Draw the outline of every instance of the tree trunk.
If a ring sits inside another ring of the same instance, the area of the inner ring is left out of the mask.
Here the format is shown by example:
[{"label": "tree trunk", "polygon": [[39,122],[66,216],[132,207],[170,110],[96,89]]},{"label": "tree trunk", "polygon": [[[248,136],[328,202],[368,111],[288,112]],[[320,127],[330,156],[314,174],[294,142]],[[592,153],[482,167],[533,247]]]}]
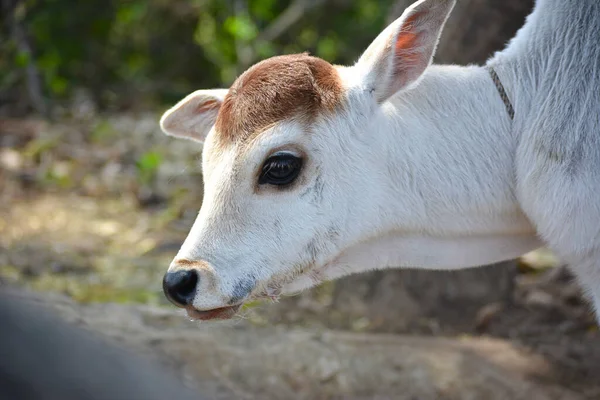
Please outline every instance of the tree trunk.
[{"label": "tree trunk", "polygon": [[[389,270],[351,276],[336,283],[334,294],[334,307],[351,316],[368,318],[370,328],[385,331],[400,331],[422,327],[426,331],[442,330],[446,332],[472,330],[476,323],[477,315],[485,306],[496,303],[511,303],[514,279],[517,272],[515,260],[478,268],[447,272],[416,270]],[[533,0],[460,0],[453,11],[444,30],[435,59],[435,63],[482,64],[496,51],[501,50],[522,25],[533,7]],[[404,10],[414,0],[399,0],[392,8],[388,21],[390,23],[401,15]]]},{"label": "tree trunk", "polygon": [[19,4],[19,0],[1,0],[0,9],[4,15],[4,18],[0,18],[1,23],[3,19],[9,28],[10,34],[19,53],[24,54],[27,58],[27,62],[25,68],[25,79],[30,103],[34,110],[43,116],[48,117],[48,111],[45,99],[43,93],[41,76],[35,64],[32,49],[24,27],[16,16],[15,10]]}]

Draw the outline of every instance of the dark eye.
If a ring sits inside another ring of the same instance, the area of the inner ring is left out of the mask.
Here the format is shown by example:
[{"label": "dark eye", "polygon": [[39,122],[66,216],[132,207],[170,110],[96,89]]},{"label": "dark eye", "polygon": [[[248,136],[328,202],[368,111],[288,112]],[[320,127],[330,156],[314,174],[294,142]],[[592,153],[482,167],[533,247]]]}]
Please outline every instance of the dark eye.
[{"label": "dark eye", "polygon": [[282,186],[292,183],[299,175],[302,165],[302,159],[290,153],[276,153],[267,159],[264,164],[258,181],[259,184],[268,184]]}]

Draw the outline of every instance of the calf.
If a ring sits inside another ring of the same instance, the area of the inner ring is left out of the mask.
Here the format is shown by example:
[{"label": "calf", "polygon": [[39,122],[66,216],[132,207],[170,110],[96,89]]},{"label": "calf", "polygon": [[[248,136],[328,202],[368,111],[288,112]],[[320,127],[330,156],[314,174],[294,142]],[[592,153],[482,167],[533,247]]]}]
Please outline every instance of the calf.
[{"label": "calf", "polygon": [[249,68],[227,89],[199,90],[186,97],[163,115],[159,124],[166,134],[203,143],[204,200],[198,217],[162,282],[167,297],[195,319],[231,318],[248,299],[291,293],[352,273],[392,267],[415,267],[446,270],[477,266],[511,259],[542,246],[548,246],[570,265],[600,310],[600,31],[600,3],[596,0],[540,0],[514,39],[483,66],[430,65],[444,24],[456,1],[452,0],[419,0],[375,39],[353,66],[338,66],[303,53],[269,58]]}]

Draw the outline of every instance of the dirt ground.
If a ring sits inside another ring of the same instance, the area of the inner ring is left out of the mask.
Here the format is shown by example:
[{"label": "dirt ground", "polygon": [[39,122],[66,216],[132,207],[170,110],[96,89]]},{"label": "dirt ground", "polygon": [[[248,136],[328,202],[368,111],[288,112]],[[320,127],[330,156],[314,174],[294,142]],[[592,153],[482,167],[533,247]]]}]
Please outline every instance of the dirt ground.
[{"label": "dirt ground", "polygon": [[[187,143],[167,139],[157,130],[155,115],[96,117],[77,115],[58,125],[31,120],[0,120],[0,282],[38,290],[63,293],[81,303],[132,303],[169,307],[159,288],[162,274],[187,233],[201,202],[202,184],[197,151]],[[283,299],[278,303],[251,304],[243,310],[240,317],[247,324],[258,327],[276,326],[309,329],[333,329],[364,333],[384,333],[469,339],[487,337],[504,340],[534,357],[543,357],[553,367],[535,377],[539,384],[558,385],[577,393],[586,399],[600,399],[600,334],[588,304],[567,269],[547,252],[541,251],[522,258],[511,304],[490,304],[482,308],[469,329],[458,330],[451,322],[425,319],[402,329],[392,324],[393,314],[375,321],[333,304],[333,283],[298,296]]]}]

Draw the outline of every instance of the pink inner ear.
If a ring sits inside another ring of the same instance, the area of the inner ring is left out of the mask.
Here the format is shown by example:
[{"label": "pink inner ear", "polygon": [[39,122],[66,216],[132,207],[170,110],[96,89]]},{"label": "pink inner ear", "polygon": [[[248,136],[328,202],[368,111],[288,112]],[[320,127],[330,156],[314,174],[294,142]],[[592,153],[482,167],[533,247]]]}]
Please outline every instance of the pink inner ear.
[{"label": "pink inner ear", "polygon": [[218,109],[220,105],[219,101],[212,99],[214,100],[210,100],[200,103],[196,109],[197,113],[201,113],[207,111],[215,109]]},{"label": "pink inner ear", "polygon": [[419,59],[417,50],[415,51],[418,46],[419,35],[416,33],[415,22],[426,13],[421,12],[417,12],[406,19],[396,39],[395,48],[396,54],[402,57],[402,62],[411,65],[417,65]]},{"label": "pink inner ear", "polygon": [[397,36],[394,46],[395,51],[393,72],[394,78],[398,87],[404,87],[418,77],[427,66],[429,60],[426,47],[423,47],[427,38],[422,35],[427,35],[427,31],[423,29],[419,25],[420,19],[428,17],[426,12],[416,12],[405,20],[400,31]]},{"label": "pink inner ear", "polygon": [[411,32],[401,32],[397,39],[395,48],[396,54],[396,71],[406,71],[418,66],[422,57],[414,50],[417,44],[418,36]]},{"label": "pink inner ear", "polygon": [[415,46],[417,38],[416,34],[412,32],[401,32],[398,37],[396,43],[396,51],[398,52],[402,52],[403,50],[411,48]]}]

